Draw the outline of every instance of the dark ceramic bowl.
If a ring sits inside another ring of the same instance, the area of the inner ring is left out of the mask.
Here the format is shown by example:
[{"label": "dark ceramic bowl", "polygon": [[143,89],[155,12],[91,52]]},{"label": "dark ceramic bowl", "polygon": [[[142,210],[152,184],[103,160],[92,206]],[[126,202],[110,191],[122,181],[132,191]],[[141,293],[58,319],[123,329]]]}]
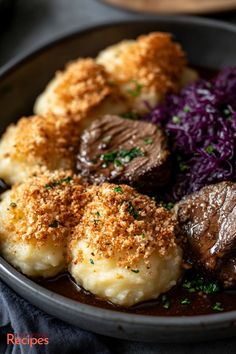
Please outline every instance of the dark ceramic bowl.
[{"label": "dark ceramic bowl", "polygon": [[[89,56],[94,55],[103,48],[124,38],[132,38],[142,33],[159,30],[173,33],[177,40],[181,42],[189,57],[191,64],[212,68],[219,68],[223,66],[236,64],[236,27],[219,22],[196,18],[184,17],[159,17],[155,19],[133,20],[128,22],[107,24],[84,29],[65,38],[60,39],[21,59],[18,58],[0,70],[0,84],[1,132],[10,123],[22,115],[30,114],[35,99],[42,90],[58,68],[63,67],[66,62],[79,56]],[[148,341],[173,342],[207,340],[232,336],[236,334],[236,311],[220,314],[186,317],[156,317],[122,313],[94,307],[79,303],[46,290],[21,274],[0,258],[0,277],[19,294],[43,310],[67,322],[92,331],[105,335],[134,340]]]}]

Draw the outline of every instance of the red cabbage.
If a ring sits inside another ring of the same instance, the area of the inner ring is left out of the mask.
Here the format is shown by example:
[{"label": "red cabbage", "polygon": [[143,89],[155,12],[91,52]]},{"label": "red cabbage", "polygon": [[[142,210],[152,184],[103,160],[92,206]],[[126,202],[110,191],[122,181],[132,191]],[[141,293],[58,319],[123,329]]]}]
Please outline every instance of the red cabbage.
[{"label": "red cabbage", "polygon": [[165,130],[170,140],[171,147],[177,162],[177,166],[173,188],[171,193],[174,200],[178,200],[185,195],[198,190],[203,186],[225,180],[236,181],[236,67],[223,69],[214,80],[209,81],[201,79],[189,85],[183,89],[179,95],[173,94],[167,95],[164,103],[155,107],[145,119],[162,126]]}]

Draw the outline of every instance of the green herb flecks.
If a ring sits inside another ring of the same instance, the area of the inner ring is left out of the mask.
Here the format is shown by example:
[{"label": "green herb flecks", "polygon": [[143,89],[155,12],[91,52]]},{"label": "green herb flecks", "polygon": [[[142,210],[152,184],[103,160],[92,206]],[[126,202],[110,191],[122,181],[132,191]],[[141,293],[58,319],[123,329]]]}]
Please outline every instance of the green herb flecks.
[{"label": "green herb flecks", "polygon": [[181,118],[177,116],[173,116],[172,118],[172,122],[176,124],[180,124],[181,120]]},{"label": "green herb flecks", "polygon": [[11,208],[16,208],[17,206],[18,205],[14,202],[11,202],[10,205]]},{"label": "green herb flecks", "polygon": [[130,270],[134,273],[139,273],[139,270],[137,269],[132,269]]},{"label": "green herb flecks", "polygon": [[122,165],[121,161],[119,159],[115,159],[114,161],[114,165],[116,168],[120,168]]},{"label": "green herb flecks", "polygon": [[145,155],[143,151],[138,147],[134,147],[129,150],[120,150],[119,155],[125,163],[129,163],[132,160],[137,157],[141,157]]},{"label": "green herb flecks", "polygon": [[60,179],[61,180],[55,180],[55,179],[50,182],[51,183],[45,184],[44,188],[45,186],[45,189],[52,189],[59,186],[64,183],[68,184],[72,181],[72,177],[70,176],[68,176],[68,177]]},{"label": "green herb flecks", "polygon": [[153,139],[149,137],[148,137],[143,140],[145,145],[149,145],[153,144]]},{"label": "green herb flecks", "polygon": [[90,261],[90,264],[94,265],[94,260],[92,258],[88,261]]},{"label": "green herb flecks", "polygon": [[100,212],[96,211],[95,216],[96,214],[96,217],[93,221],[94,225],[96,225],[97,227],[99,220],[100,222],[100,216],[101,216]]},{"label": "green herb flecks", "polygon": [[212,306],[212,310],[219,312],[220,312],[224,311],[224,307],[223,307],[221,302],[217,302]]},{"label": "green herb flecks", "polygon": [[129,201],[128,204],[128,210],[129,214],[133,216],[135,220],[136,218],[136,221],[139,217],[139,214],[135,207],[133,205],[131,201]]},{"label": "green herb flecks", "polygon": [[127,164],[132,160],[137,157],[141,157],[145,155],[145,153],[138,147],[134,147],[129,150],[125,149],[122,149],[118,151],[114,151],[108,152],[99,156],[101,158],[99,159],[103,161],[102,167],[108,167],[109,163],[114,163],[115,168],[120,168],[122,165]]},{"label": "green herb flecks", "polygon": [[190,107],[186,105],[187,106],[184,106],[183,110],[186,114],[187,113],[191,111]]},{"label": "green herb flecks", "polygon": [[186,164],[182,162],[179,164],[180,171],[183,172],[189,169],[189,166]]},{"label": "green herb flecks", "polygon": [[68,184],[72,181],[72,177],[70,176],[67,177],[60,180],[60,183],[64,183]]},{"label": "green herb flecks", "polygon": [[58,220],[54,220],[53,222],[49,224],[50,229],[51,228],[55,228],[59,227],[60,223]]},{"label": "green herb flecks", "polygon": [[138,97],[141,93],[143,85],[134,80],[131,81],[131,86],[127,91],[130,95],[134,97]]},{"label": "green herb flecks", "polygon": [[174,203],[170,202],[167,203],[161,202],[161,205],[168,210],[170,210],[174,207]]},{"label": "green herb flecks", "polygon": [[191,293],[198,292],[200,291],[206,294],[213,294],[219,292],[220,288],[218,284],[215,282],[209,281],[201,276],[199,275],[198,275],[192,279],[185,279],[183,283],[182,282],[182,287]]},{"label": "green herb flecks", "polygon": [[187,305],[191,304],[191,300],[187,298],[183,298],[185,299],[182,299],[180,303],[182,304],[180,305]]},{"label": "green herb flecks", "polygon": [[205,148],[205,149],[208,154],[212,154],[214,151],[214,147],[211,145],[210,145]]},{"label": "green herb flecks", "polygon": [[123,190],[121,186],[118,186],[114,188],[114,192],[121,193],[123,193]]},{"label": "green herb flecks", "polygon": [[169,309],[171,305],[170,299],[165,295],[162,295],[161,299],[162,305],[163,308],[165,309]]},{"label": "green herb flecks", "polygon": [[102,161],[109,162],[114,162],[114,161],[116,158],[118,154],[118,151],[114,151],[112,152],[108,152],[104,154],[101,155],[100,158]]}]

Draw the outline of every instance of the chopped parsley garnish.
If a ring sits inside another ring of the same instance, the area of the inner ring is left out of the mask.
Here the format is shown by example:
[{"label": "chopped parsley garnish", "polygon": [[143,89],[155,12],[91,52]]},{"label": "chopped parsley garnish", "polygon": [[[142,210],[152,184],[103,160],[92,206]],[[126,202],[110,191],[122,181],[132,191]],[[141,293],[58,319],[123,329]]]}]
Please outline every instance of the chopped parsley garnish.
[{"label": "chopped parsley garnish", "polygon": [[169,309],[171,305],[170,299],[165,295],[162,295],[161,299],[162,303],[162,307],[165,309]]},{"label": "chopped parsley garnish", "polygon": [[191,304],[191,300],[187,298],[185,298],[181,300],[181,305],[187,305]]},{"label": "chopped parsley garnish", "polygon": [[166,203],[163,202],[160,204],[164,205],[162,206],[168,210],[171,210],[173,208],[174,204],[175,203],[170,202]]},{"label": "chopped parsley garnish", "polygon": [[134,273],[139,273],[139,270],[137,269],[132,269],[130,270]]},{"label": "chopped parsley garnish", "polygon": [[60,183],[66,183],[67,184],[71,182],[72,181],[72,177],[70,176],[67,177],[60,180]]},{"label": "chopped parsley garnish", "polygon": [[122,164],[120,160],[116,159],[114,161],[114,166],[118,168],[121,166],[122,166]]},{"label": "chopped parsley garnish", "polygon": [[124,161],[126,163],[130,162],[133,159],[140,156],[144,156],[144,152],[138,147],[134,147],[129,150],[125,150],[125,149],[120,151],[119,153],[119,157],[121,157]]},{"label": "chopped parsley garnish", "polygon": [[62,179],[61,179],[58,181],[54,179],[55,180],[53,180],[49,183],[45,185],[45,188],[48,189],[54,189],[52,188],[57,187],[61,184],[64,183],[68,184],[72,181],[72,177],[70,176],[67,177]]},{"label": "chopped parsley garnish", "polygon": [[184,106],[183,111],[187,113],[191,111],[190,107],[188,106]]},{"label": "chopped parsley garnish", "polygon": [[183,172],[189,169],[189,166],[183,162],[180,162],[179,165],[180,171]]},{"label": "chopped parsley garnish", "polygon": [[173,116],[172,118],[172,122],[176,124],[179,124],[181,121],[180,117],[176,116]]},{"label": "chopped parsley garnish", "polygon": [[59,186],[59,182],[55,181],[57,180],[52,180],[52,182],[48,184],[45,185],[45,188],[48,189],[53,189],[55,187]]},{"label": "chopped parsley garnish", "polygon": [[145,234],[143,233],[140,235],[142,238],[143,240],[145,238]]},{"label": "chopped parsley garnish", "polygon": [[128,113],[124,113],[120,115],[121,117],[125,119],[138,120],[140,118],[138,114],[134,112],[126,112]]},{"label": "chopped parsley garnish", "polygon": [[60,224],[58,220],[54,220],[53,222],[49,224],[49,227],[53,228],[57,228]]},{"label": "chopped parsley garnish", "polygon": [[10,207],[15,208],[17,207],[17,204],[15,202],[11,202],[10,205]]},{"label": "chopped parsley garnish", "polygon": [[[115,167],[119,167],[122,166],[123,163],[126,164],[130,162],[133,159],[140,156],[144,156],[145,155],[143,151],[138,147],[134,147],[129,150],[123,149],[119,151],[116,151],[108,152],[104,154],[100,155],[100,158],[103,162],[102,167],[107,167],[109,163],[114,163]],[[105,163],[107,165],[103,166]]]},{"label": "chopped parsley garnish", "polygon": [[139,216],[139,213],[138,212],[133,205],[131,201],[129,201],[128,204],[128,210],[129,214],[133,216],[135,220],[136,219],[137,220]]},{"label": "chopped parsley garnish", "polygon": [[118,193],[123,193],[123,191],[122,187],[118,186],[114,188],[114,191]]},{"label": "chopped parsley garnish", "polygon": [[116,158],[118,154],[118,152],[116,151],[112,151],[114,152],[109,152],[101,155],[100,157],[103,161],[110,162],[114,162],[114,161]]},{"label": "chopped parsley garnish", "polygon": [[210,145],[205,148],[207,149],[205,149],[208,154],[212,154],[214,151],[214,147],[211,145]]},{"label": "chopped parsley garnish", "polygon": [[94,260],[92,259],[90,259],[90,264],[94,265]]},{"label": "chopped parsley garnish", "polygon": [[212,306],[212,310],[220,312],[224,311],[224,307],[223,307],[221,302],[217,302]]},{"label": "chopped parsley garnish", "polygon": [[226,116],[231,114],[231,111],[229,109],[225,109],[223,112]]},{"label": "chopped parsley garnish", "polygon": [[148,137],[144,139],[144,144],[147,145],[153,144],[153,139],[149,137]]},{"label": "chopped parsley garnish", "polygon": [[143,85],[142,85],[136,81],[134,80],[131,81],[132,84],[132,88],[128,89],[127,91],[130,95],[134,97],[138,97],[140,95]]},{"label": "chopped parsley garnish", "polygon": [[96,226],[100,220],[99,219],[101,215],[98,211],[95,213],[97,218],[93,220],[93,222]]},{"label": "chopped parsley garnish", "polygon": [[199,275],[192,279],[185,279],[182,285],[182,287],[191,293],[200,291],[206,294],[211,294],[219,292],[220,289],[218,284],[215,282],[208,281],[208,280]]}]

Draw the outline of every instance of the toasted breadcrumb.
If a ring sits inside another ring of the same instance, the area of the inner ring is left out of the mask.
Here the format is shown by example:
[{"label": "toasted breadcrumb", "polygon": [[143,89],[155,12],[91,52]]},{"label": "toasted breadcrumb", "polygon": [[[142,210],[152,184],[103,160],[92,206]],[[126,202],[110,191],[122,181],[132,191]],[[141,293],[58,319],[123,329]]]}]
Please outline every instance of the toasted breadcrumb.
[{"label": "toasted breadcrumb", "polygon": [[76,152],[78,146],[79,134],[76,123],[66,118],[49,115],[46,118],[41,116],[33,116],[28,118],[22,117],[16,125],[10,125],[0,141],[0,177],[5,179],[10,184],[21,181],[35,172],[39,166],[49,170],[64,169],[71,169],[75,166]]},{"label": "toasted breadcrumb", "polygon": [[[116,106],[117,104],[119,109],[119,103],[121,106],[121,111],[123,111],[123,103],[117,88],[112,82],[111,78],[102,65],[97,64],[93,59],[89,58],[80,59],[70,63],[66,66],[65,70],[57,72],[55,78],[51,81],[43,94],[38,99],[35,106],[35,111],[37,114],[46,115],[50,113],[73,117],[74,119],[83,123],[83,119],[93,112],[94,109],[100,109],[102,104],[108,99]],[[112,110],[112,105],[110,107]]]},{"label": "toasted breadcrumb", "polygon": [[16,243],[20,240],[25,241],[36,240],[38,246],[42,245],[48,239],[52,239],[55,245],[65,241],[65,239],[70,233],[71,228],[77,224],[82,214],[82,209],[85,202],[84,194],[85,186],[81,184],[80,178],[72,175],[72,171],[57,171],[53,173],[46,172],[28,179],[23,183],[18,185],[14,185],[10,193],[9,205],[7,205],[7,210],[4,210],[6,216],[1,221],[3,225],[0,228],[4,230],[4,235],[10,234],[15,236],[13,238]]},{"label": "toasted breadcrumb", "polygon": [[[185,54],[178,43],[173,42],[171,35],[167,33],[156,32],[138,37],[136,41],[124,41],[101,52],[97,59],[98,63],[103,64],[110,73],[117,84],[122,86],[122,91],[133,104],[135,109],[135,103],[140,105],[138,96],[152,100],[154,99],[153,94],[157,94],[156,99],[162,99],[167,92],[175,92],[179,90],[181,82],[181,77],[186,66],[186,61]],[[152,101],[150,104],[157,103]]]},{"label": "toasted breadcrumb", "polygon": [[[106,258],[116,258],[119,266],[126,267],[130,267],[143,259],[148,267],[149,259],[153,252],[157,250],[160,256],[164,257],[168,256],[169,250],[176,247],[174,229],[175,221],[172,217],[170,212],[161,207],[157,207],[155,203],[149,197],[139,194],[132,188],[125,185],[121,185],[122,193],[117,193],[115,190],[116,185],[105,183],[99,187],[93,186],[88,189],[88,193],[91,194],[92,201],[87,204],[81,221],[76,228],[70,246],[72,249],[79,239],[85,239],[89,248],[93,250],[95,256]],[[80,252],[74,262],[81,262],[82,253]]]}]

